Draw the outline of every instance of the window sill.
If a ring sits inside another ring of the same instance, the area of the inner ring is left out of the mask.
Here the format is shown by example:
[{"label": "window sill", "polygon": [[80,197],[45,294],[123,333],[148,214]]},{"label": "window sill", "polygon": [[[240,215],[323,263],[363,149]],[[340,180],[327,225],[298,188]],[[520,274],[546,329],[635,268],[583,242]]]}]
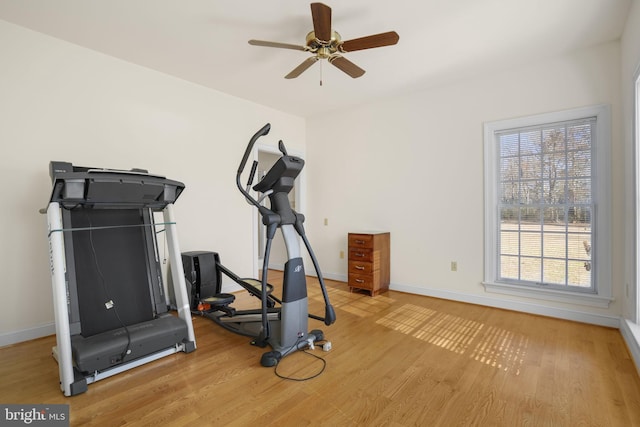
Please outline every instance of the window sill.
[{"label": "window sill", "polygon": [[504,294],[532,298],[558,302],[576,304],[601,308],[608,308],[610,304],[615,298],[591,294],[586,294],[575,292],[570,292],[551,289],[542,289],[516,285],[502,283],[488,282],[483,282],[486,292]]}]

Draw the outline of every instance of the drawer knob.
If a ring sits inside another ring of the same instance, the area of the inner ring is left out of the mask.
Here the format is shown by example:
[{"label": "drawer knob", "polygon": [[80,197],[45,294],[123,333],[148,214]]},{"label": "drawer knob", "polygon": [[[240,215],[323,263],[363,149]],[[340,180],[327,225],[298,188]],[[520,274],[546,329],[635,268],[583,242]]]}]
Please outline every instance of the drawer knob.
[{"label": "drawer knob", "polygon": [[355,256],[360,257],[364,257],[364,253],[355,253]]},{"label": "drawer knob", "polygon": [[355,279],[355,282],[360,283],[364,283],[364,280],[362,279]]},{"label": "drawer knob", "polygon": [[355,243],[359,244],[363,244],[366,242],[363,240],[355,240]]},{"label": "drawer knob", "polygon": [[356,265],[355,268],[355,269],[359,270],[363,270],[366,268],[363,266]]}]

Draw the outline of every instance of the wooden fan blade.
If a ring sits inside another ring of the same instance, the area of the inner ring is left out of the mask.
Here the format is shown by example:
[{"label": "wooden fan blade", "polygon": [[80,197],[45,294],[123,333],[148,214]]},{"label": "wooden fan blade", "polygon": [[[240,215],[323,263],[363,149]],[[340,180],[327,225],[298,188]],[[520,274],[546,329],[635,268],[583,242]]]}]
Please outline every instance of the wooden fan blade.
[{"label": "wooden fan blade", "polygon": [[290,49],[303,51],[308,50],[306,46],[295,45],[286,43],[274,42],[258,40],[252,40],[247,41],[250,45],[259,46]]},{"label": "wooden fan blade", "polygon": [[329,62],[353,78],[357,78],[362,76],[365,72],[365,71],[353,63],[342,56],[338,55],[335,55],[328,58]]},{"label": "wooden fan blade", "polygon": [[399,35],[394,31],[383,33],[345,41],[339,46],[339,50],[343,52],[349,52],[392,45],[395,45],[399,39]]},{"label": "wooden fan blade", "polygon": [[316,62],[318,61],[318,57],[316,56],[312,56],[307,59],[298,66],[288,74],[285,77],[285,79],[292,79],[297,77],[310,67]]},{"label": "wooden fan blade", "polygon": [[328,42],[331,40],[331,14],[332,12],[330,7],[322,3],[311,3],[311,9],[315,36],[319,41]]}]

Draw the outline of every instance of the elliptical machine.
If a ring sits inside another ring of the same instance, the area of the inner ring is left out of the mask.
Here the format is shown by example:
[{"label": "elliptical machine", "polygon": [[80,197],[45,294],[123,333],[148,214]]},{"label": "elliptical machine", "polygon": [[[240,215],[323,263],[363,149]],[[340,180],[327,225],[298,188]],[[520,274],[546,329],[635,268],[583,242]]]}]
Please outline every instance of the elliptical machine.
[{"label": "elliptical machine", "polygon": [[[217,253],[187,253],[182,255],[188,284],[191,288],[192,306],[198,305],[197,312],[209,318],[224,328],[236,333],[253,337],[252,344],[262,347],[271,346],[272,350],[263,354],[261,358],[261,366],[275,366],[284,357],[298,350],[313,347],[313,343],[324,339],[323,331],[319,330],[308,331],[308,317],[323,321],[327,326],[335,323],[336,315],[330,302],[319,265],[304,230],[303,224],[305,217],[291,208],[287,194],[293,189],[295,180],[304,166],[304,160],[288,154],[283,142],[279,140],[279,149],[282,155],[261,180],[252,189],[263,195],[256,199],[249,193],[254,180],[258,162],[253,162],[246,188],[242,186],[241,177],[254,145],[259,138],[269,133],[271,124],[266,124],[250,140],[238,169],[236,179],[237,186],[248,202],[257,208],[266,227],[266,242],[261,280],[241,279],[221,264]],[[267,277],[271,245],[278,229],[281,231],[287,251],[288,259],[285,265],[281,300],[272,295],[273,286],[267,283]],[[325,302],[325,317],[309,314],[306,278],[298,236],[302,239],[314,266]],[[257,310],[237,310],[229,305],[235,300],[234,294],[221,294],[221,273],[229,277],[254,296],[261,298],[261,308]],[[194,263],[185,262],[185,256],[198,258],[203,254],[213,254],[208,263],[209,273],[204,273],[201,260]],[[211,279],[212,289],[207,291],[202,279],[206,275]],[[261,203],[268,196],[271,208],[264,207]],[[200,263],[198,269],[193,266]]]}]

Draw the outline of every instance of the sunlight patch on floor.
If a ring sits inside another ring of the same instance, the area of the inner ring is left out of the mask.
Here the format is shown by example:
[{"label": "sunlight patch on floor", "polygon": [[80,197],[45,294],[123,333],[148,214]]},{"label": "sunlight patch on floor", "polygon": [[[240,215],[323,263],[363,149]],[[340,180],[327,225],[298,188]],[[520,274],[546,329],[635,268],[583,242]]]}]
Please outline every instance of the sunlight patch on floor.
[{"label": "sunlight patch on floor", "polygon": [[387,327],[393,330],[409,335],[427,320],[437,312],[437,311],[409,304],[405,304],[377,321],[376,323]]},{"label": "sunlight patch on floor", "polygon": [[[328,287],[327,292],[333,308],[339,308],[345,311],[360,317],[367,317],[378,313],[388,308],[395,300],[386,296],[380,295],[372,297],[339,289]],[[320,291],[309,292],[309,298],[320,302],[324,302],[323,296]]]},{"label": "sunlight patch on floor", "polygon": [[528,343],[528,338],[522,335],[501,328],[493,327],[488,327],[483,338],[477,345],[470,357],[477,361],[481,362],[504,371],[510,371],[518,375],[527,353]]},{"label": "sunlight patch on floor", "polygon": [[519,375],[527,351],[528,341],[526,337],[504,329],[492,326],[486,327],[483,323],[411,304],[406,304],[376,321],[378,324],[461,355],[471,350],[469,358],[504,371],[509,371]]},{"label": "sunlight patch on floor", "polygon": [[413,335],[415,337],[462,355],[467,350],[471,343],[483,327],[481,323],[444,313],[435,313],[428,323],[421,326]]},{"label": "sunlight patch on floor", "polygon": [[464,353],[483,326],[480,323],[430,309],[409,304],[403,306],[377,321],[377,323],[456,353],[460,354]]}]

